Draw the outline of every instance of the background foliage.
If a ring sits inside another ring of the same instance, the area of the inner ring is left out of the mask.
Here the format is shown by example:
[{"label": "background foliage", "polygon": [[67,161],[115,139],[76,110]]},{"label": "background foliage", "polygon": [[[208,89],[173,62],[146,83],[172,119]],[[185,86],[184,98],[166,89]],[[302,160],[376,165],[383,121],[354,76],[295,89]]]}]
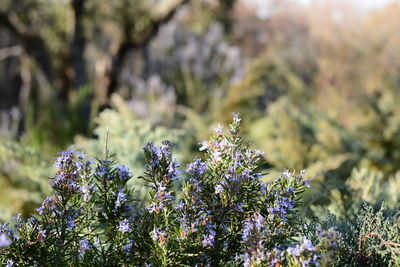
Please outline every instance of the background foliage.
[{"label": "background foliage", "polygon": [[[301,211],[310,218],[323,216],[325,208],[336,216],[336,223],[346,221],[355,227],[352,231],[361,231],[359,215],[363,209],[364,201],[370,203],[376,213],[385,202],[386,208],[397,211],[400,207],[400,106],[400,67],[399,63],[400,35],[400,5],[393,2],[374,9],[367,9],[358,1],[316,1],[308,7],[292,1],[270,1],[261,7],[253,7],[249,1],[218,0],[204,1],[177,0],[163,1],[142,0],[106,1],[77,0],[63,1],[41,0],[5,1],[0,6],[0,176],[1,192],[9,197],[0,201],[0,220],[5,221],[18,212],[28,215],[48,193],[47,178],[54,169],[50,165],[57,152],[72,144],[92,155],[104,155],[108,133],[108,149],[137,176],[142,175],[144,158],[138,151],[149,141],[171,140],[178,159],[184,164],[197,153],[197,140],[204,140],[219,123],[226,123],[234,112],[239,112],[244,122],[242,130],[253,148],[265,151],[264,159],[271,179],[284,169],[306,170],[313,187],[304,194],[305,208]],[[146,191],[141,183],[131,185],[142,198]]]}]

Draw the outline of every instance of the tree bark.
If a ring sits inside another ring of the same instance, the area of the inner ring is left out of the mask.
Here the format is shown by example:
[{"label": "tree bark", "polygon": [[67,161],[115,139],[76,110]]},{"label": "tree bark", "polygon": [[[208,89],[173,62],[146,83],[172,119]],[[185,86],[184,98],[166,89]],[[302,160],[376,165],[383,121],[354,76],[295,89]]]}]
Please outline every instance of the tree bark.
[{"label": "tree bark", "polygon": [[23,30],[19,27],[13,23],[8,14],[0,11],[0,26],[4,27],[14,36],[19,40],[24,49],[27,54],[33,58],[36,64],[40,69],[48,80],[49,84],[53,85],[56,83],[54,77],[53,69],[51,61],[49,57],[48,50],[43,39],[38,35]]},{"label": "tree bark", "polygon": [[153,22],[142,34],[143,37],[138,40],[131,40],[129,36],[130,27],[125,27],[125,40],[122,41],[112,61],[111,68],[108,75],[109,77],[109,84],[107,88],[107,98],[109,99],[111,95],[115,92],[119,85],[119,78],[118,76],[123,66],[124,60],[127,54],[134,49],[136,49],[147,45],[157,34],[161,26],[169,22],[174,16],[180,7],[191,1],[189,0],[182,0],[164,16]]},{"label": "tree bark", "polygon": [[74,71],[74,74],[72,82],[73,88],[77,89],[82,86],[86,85],[87,81],[86,72],[86,63],[84,57],[86,42],[85,33],[83,24],[83,20],[85,13],[85,5],[84,7],[85,0],[72,0],[72,4],[74,15],[74,29],[73,38],[71,46],[71,51],[72,63]]}]

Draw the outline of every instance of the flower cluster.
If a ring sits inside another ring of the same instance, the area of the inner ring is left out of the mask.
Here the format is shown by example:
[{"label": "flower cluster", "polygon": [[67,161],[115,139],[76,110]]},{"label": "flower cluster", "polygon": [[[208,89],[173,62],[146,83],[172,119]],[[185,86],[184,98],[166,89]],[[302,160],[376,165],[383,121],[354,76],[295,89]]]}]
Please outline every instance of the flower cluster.
[{"label": "flower cluster", "polygon": [[146,166],[143,178],[151,189],[148,203],[136,203],[126,185],[133,174],[124,166],[115,164],[109,157],[96,162],[86,161],[83,154],[70,149],[60,154],[56,161],[57,173],[52,182],[53,194],[42,202],[35,215],[25,221],[18,217],[14,230],[3,224],[0,229],[0,262],[4,265],[38,265],[42,266],[67,265],[114,266],[128,265],[137,266],[287,266],[314,266],[334,258],[338,235],[332,230],[319,232],[312,237],[299,212],[301,194],[307,187],[303,172],[298,175],[286,171],[277,179],[269,183],[263,183],[263,154],[256,150],[252,150],[242,144],[243,140],[239,135],[241,119],[235,114],[233,121],[226,132],[219,126],[210,140],[202,143],[200,149],[205,155],[203,159],[197,158],[187,166],[185,180],[181,184],[180,190],[174,191],[174,181],[180,178],[179,164],[173,159],[169,141],[163,141],[160,147],[149,143],[144,148]]}]

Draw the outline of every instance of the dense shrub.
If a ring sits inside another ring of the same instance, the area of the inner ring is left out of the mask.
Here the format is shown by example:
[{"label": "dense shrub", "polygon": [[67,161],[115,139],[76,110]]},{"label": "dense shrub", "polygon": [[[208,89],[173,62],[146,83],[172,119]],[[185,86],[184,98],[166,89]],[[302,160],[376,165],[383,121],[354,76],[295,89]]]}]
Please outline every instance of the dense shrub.
[{"label": "dense shrub", "polygon": [[58,169],[56,176],[51,180],[52,195],[43,201],[36,214],[24,221],[17,215],[15,227],[0,226],[0,262],[9,266],[61,266],[66,265],[111,266],[127,265],[138,266],[342,266],[379,266],[399,264],[400,243],[400,226],[397,217],[389,211],[374,212],[371,207],[366,205],[356,224],[338,220],[329,213],[323,221],[308,221],[301,216],[302,194],[308,185],[304,170],[297,174],[285,170],[280,177],[269,183],[263,183],[262,152],[247,148],[239,134],[240,120],[236,115],[228,130],[218,127],[210,140],[201,142],[200,150],[205,152],[205,159],[196,159],[185,169],[190,178],[182,182],[181,190],[173,191],[171,186],[183,178],[178,162],[172,157],[170,143],[164,140],[159,147],[149,143],[144,147],[145,169],[143,179],[150,188],[150,203],[146,204],[135,200],[126,185],[133,175],[127,168],[115,162],[108,156],[95,162],[85,160],[85,155],[70,148],[57,158],[55,165]]}]

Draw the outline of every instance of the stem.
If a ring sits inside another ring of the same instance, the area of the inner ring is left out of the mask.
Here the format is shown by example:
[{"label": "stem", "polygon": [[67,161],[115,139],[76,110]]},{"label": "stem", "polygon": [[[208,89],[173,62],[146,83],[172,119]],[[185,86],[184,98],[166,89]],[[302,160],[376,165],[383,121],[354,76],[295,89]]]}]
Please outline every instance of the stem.
[{"label": "stem", "polygon": [[358,253],[360,257],[363,257],[363,247],[365,240],[366,240],[371,237],[374,236],[378,237],[384,246],[385,245],[397,247],[400,247],[400,244],[398,243],[393,242],[389,241],[385,241],[382,237],[381,235],[376,232],[371,232],[371,233],[364,235],[360,240],[359,244]]}]

